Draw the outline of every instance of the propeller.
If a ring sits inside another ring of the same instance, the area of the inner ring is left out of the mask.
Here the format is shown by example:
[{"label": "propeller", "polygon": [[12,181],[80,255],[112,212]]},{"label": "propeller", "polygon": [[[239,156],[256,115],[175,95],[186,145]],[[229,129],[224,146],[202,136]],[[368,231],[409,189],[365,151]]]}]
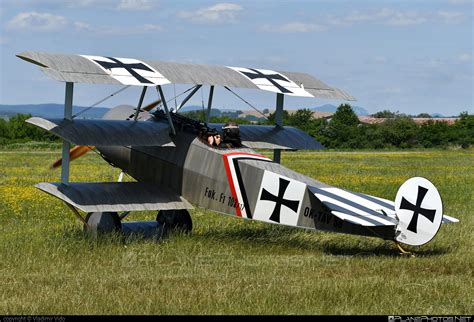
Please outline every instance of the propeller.
[{"label": "propeller", "polygon": [[[70,149],[69,153],[70,161],[72,161],[76,159],[85,154],[91,150],[95,148],[95,146],[83,146],[79,145]],[[53,163],[50,168],[54,169],[62,165],[62,158],[60,158]]]},{"label": "propeller", "polygon": [[143,111],[147,111],[147,112],[151,110],[160,104],[161,104],[162,100],[160,99],[159,99],[155,101],[140,109]]},{"label": "propeller", "polygon": [[[82,156],[96,147],[94,146],[84,146],[78,145],[70,149],[69,153],[70,161],[72,161]],[[150,111],[161,103],[161,99],[159,99],[141,108],[141,111]],[[53,163],[50,168],[54,169],[61,166],[62,164],[62,158],[60,158]]]}]

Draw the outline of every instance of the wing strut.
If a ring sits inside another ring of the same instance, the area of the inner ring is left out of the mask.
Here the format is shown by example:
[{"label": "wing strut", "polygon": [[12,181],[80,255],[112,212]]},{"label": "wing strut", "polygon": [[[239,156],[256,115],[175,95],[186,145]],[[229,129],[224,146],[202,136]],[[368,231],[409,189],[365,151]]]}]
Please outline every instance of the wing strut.
[{"label": "wing strut", "polygon": [[162,101],[163,106],[165,110],[166,115],[173,135],[176,135],[176,131],[175,131],[174,127],[169,110],[167,104],[166,100],[163,93],[161,85],[157,85],[156,88],[159,94]]},{"label": "wing strut", "polygon": [[141,110],[141,107],[146,93],[147,87],[148,86],[144,86],[140,97],[138,105],[136,109],[134,117],[134,121],[137,121],[138,116]]},{"label": "wing strut", "polygon": [[[62,152],[62,156],[61,181],[63,183],[67,183],[69,180],[69,173],[70,159],[69,155],[70,145],[69,141],[63,139]],[[64,117],[63,119],[72,120],[72,114],[73,94],[74,82],[66,82],[65,93]]]},{"label": "wing strut", "polygon": [[[275,118],[275,122],[277,127],[282,127],[283,123],[283,119],[282,121],[283,116],[284,96],[284,94],[278,93],[276,95],[276,105]],[[281,155],[281,150],[279,149],[275,149],[274,151],[274,155],[273,160],[275,163],[280,163]]]},{"label": "wing strut", "polygon": [[210,88],[209,96],[208,101],[207,113],[206,118],[206,123],[209,123],[211,110],[212,106],[213,95],[214,91],[214,85],[211,85]]},{"label": "wing strut", "polygon": [[176,113],[180,110],[189,99],[203,86],[201,85],[196,85],[192,91],[191,92],[191,93],[186,96],[177,108],[175,112]]}]

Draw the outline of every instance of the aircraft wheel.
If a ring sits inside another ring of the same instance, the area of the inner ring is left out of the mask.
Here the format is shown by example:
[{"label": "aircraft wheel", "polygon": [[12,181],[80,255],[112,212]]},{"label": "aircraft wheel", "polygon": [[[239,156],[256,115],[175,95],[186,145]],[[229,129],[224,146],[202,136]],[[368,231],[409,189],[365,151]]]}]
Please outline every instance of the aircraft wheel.
[{"label": "aircraft wheel", "polygon": [[192,221],[191,217],[189,213],[186,209],[181,209],[179,210],[162,210],[158,212],[156,219],[164,228],[165,233],[171,231],[181,231],[185,233],[190,233],[192,230]]},{"label": "aircraft wheel", "polygon": [[84,232],[89,235],[94,236],[115,232],[120,232],[122,228],[120,218],[116,212],[91,212],[93,213],[88,213],[85,219],[88,225],[84,225]]}]

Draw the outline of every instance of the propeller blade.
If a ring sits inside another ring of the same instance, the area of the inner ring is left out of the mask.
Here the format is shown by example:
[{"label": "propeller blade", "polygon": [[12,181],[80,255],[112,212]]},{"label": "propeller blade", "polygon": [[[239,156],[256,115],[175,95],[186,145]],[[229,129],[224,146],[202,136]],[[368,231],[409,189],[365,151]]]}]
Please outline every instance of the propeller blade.
[{"label": "propeller blade", "polygon": [[153,108],[157,106],[161,103],[161,99],[157,99],[159,100],[153,102],[142,108],[140,109],[144,111],[149,111],[153,109]]},{"label": "propeller blade", "polygon": [[[78,158],[95,148],[94,146],[81,146],[79,145],[74,147],[69,151],[70,161],[72,161]],[[51,165],[51,169],[57,168],[58,167],[62,165],[62,158],[61,158],[57,160]]]}]

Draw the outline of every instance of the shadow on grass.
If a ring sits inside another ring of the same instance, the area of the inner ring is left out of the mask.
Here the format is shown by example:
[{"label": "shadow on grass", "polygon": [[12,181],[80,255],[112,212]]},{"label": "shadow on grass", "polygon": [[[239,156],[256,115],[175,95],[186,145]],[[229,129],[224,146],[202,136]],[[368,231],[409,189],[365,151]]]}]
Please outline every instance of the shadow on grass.
[{"label": "shadow on grass", "polygon": [[[194,241],[220,245],[225,243],[231,246],[235,244],[249,250],[261,251],[263,247],[272,252],[293,250],[299,253],[322,253],[327,255],[361,257],[369,257],[373,256],[384,257],[400,257],[401,255],[394,242],[375,238],[317,231],[302,230],[295,228],[279,226],[257,227],[237,227],[227,226],[216,228],[209,228],[189,235],[181,233],[170,234],[163,238],[148,238],[138,235],[125,236],[115,233],[95,238],[88,236],[80,229],[65,229],[61,234],[55,235],[64,241],[83,243],[87,247],[93,248],[108,245],[112,243],[131,244],[153,241],[160,242],[166,239],[171,242],[175,238],[189,238]],[[412,252],[417,257],[427,257],[438,256],[453,252],[449,246],[428,246],[418,248],[405,246],[406,251]]]},{"label": "shadow on grass", "polygon": [[[317,231],[303,231],[294,228],[277,226],[275,227],[258,227],[234,229],[227,230],[209,229],[198,236],[215,241],[237,243],[240,245],[245,244],[250,250],[252,247],[259,248],[265,247],[274,249],[279,248],[283,250],[290,248],[307,253],[322,253],[330,255],[341,256],[367,257],[372,256],[400,257],[401,255],[395,243],[391,241],[378,239],[373,237],[358,236]],[[426,248],[420,249],[405,247],[406,250],[411,252],[418,257],[437,256],[452,252],[449,247],[438,247],[434,248]]]}]

